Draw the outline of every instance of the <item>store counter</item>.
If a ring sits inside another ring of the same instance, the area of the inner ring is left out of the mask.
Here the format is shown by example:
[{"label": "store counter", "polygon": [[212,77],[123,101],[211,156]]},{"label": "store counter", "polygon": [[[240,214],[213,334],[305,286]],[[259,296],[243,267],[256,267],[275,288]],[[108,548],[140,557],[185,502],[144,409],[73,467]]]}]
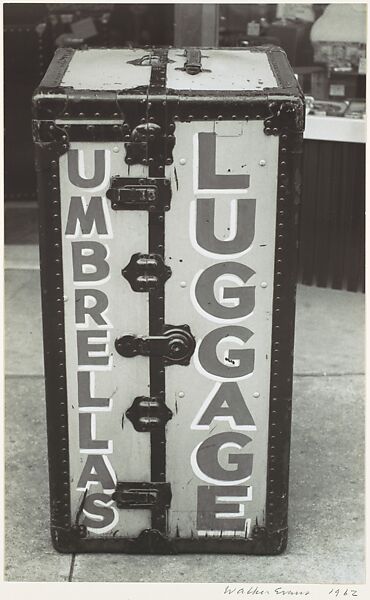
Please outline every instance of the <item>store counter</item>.
[{"label": "store counter", "polygon": [[338,142],[359,143],[366,143],[366,120],[354,118],[308,115],[306,119],[304,138],[311,140],[317,140]]}]

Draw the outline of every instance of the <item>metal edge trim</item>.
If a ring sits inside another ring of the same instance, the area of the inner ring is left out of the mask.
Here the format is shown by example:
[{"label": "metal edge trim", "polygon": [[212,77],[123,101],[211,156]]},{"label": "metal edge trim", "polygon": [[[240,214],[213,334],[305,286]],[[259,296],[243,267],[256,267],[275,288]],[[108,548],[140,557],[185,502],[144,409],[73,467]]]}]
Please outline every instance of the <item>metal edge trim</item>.
[{"label": "metal edge trim", "polygon": [[49,466],[49,478],[51,521],[52,530],[71,528],[69,469],[68,418],[67,403],[65,352],[64,312],[61,225],[59,173],[59,145],[57,141],[45,158],[44,144],[35,144],[35,150],[37,169],[39,208],[40,268],[42,299],[42,314],[45,374],[45,392],[47,419],[47,435]]},{"label": "metal edge trim", "polygon": [[298,214],[300,195],[299,182],[297,176],[297,167],[301,158],[303,134],[288,129],[288,122],[285,128],[283,123],[279,133],[279,149],[277,183],[276,232],[274,282],[271,357],[270,396],[266,504],[266,525],[268,533],[273,534],[281,530],[287,530],[288,510],[289,467],[291,428],[295,310],[296,285],[298,264]]},{"label": "metal edge trim", "polygon": [[71,48],[58,48],[55,53],[49,66],[45,74],[38,87],[39,88],[52,88],[59,87],[66,71],[73,57],[75,50]]}]

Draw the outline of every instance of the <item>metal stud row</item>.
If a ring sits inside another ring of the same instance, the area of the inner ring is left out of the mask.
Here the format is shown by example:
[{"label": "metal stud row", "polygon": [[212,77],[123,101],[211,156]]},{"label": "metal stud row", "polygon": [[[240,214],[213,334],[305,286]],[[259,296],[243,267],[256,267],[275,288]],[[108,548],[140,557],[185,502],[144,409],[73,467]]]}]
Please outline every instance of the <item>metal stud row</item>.
[{"label": "metal stud row", "polygon": [[[59,513],[59,518],[63,516],[64,520],[63,525],[66,528],[70,528],[71,524],[70,519],[69,468],[68,433],[67,418],[66,395],[64,320],[63,276],[61,267],[62,257],[61,234],[60,196],[59,179],[59,162],[54,159],[50,161],[51,175],[50,177],[52,184],[51,190],[52,194],[52,202],[50,208],[50,215],[53,226],[52,230],[53,244],[53,256],[55,284],[56,297],[55,302],[55,324],[57,331],[55,347],[55,351],[57,355],[55,362],[55,367],[57,378],[57,402],[58,416],[60,436],[60,446],[58,454],[58,461],[60,465],[59,471],[63,487],[65,491],[63,495],[64,501],[63,507],[64,513]],[[68,145],[64,143],[63,148],[68,150]],[[66,140],[68,136],[63,136]]]},{"label": "metal stud row", "polygon": [[[281,328],[281,306],[282,297],[281,292],[283,275],[283,256],[286,251],[284,234],[287,196],[289,192],[288,187],[287,163],[286,158],[287,149],[286,144],[288,137],[286,133],[282,133],[280,137],[279,160],[279,174],[277,196],[277,230],[275,260],[275,284],[273,304],[273,323],[271,397],[269,432],[268,492],[267,513],[267,526],[272,531],[276,525],[275,520],[276,511],[284,501],[279,493],[280,478],[275,479],[276,471],[281,472],[280,462],[281,458],[277,452],[276,442],[280,440],[284,426],[280,419],[284,416],[282,412],[286,407],[281,406],[280,389],[279,380],[281,376],[281,345],[283,332]],[[276,135],[275,128],[268,127],[269,123],[266,119],[264,132],[268,135]]]}]

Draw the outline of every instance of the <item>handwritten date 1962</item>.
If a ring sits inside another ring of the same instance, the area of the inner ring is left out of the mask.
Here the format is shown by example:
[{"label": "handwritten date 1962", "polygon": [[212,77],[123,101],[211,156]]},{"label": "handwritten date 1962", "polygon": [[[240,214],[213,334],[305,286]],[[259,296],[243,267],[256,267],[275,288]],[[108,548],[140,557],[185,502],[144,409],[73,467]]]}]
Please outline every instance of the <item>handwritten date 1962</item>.
[{"label": "handwritten date 1962", "polygon": [[329,592],[329,596],[340,598],[345,596],[352,597],[358,597],[358,593],[356,589],[346,588],[331,588]]}]

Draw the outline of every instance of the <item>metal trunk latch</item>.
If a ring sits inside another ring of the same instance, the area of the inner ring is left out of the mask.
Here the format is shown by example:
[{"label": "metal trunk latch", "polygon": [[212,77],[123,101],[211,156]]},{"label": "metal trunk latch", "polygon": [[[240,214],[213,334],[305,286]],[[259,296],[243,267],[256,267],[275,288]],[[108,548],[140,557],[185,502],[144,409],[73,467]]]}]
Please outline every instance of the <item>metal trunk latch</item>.
[{"label": "metal trunk latch", "polygon": [[157,430],[165,425],[172,417],[173,413],[161,399],[157,397],[151,397],[141,396],[135,398],[132,404],[125,414],[132,423],[136,431],[143,432],[149,432]]},{"label": "metal trunk latch", "polygon": [[117,482],[116,489],[111,498],[116,502],[117,508],[134,509],[149,509],[158,508],[165,509],[170,507],[172,494],[170,484],[163,482]]},{"label": "metal trunk latch", "polygon": [[172,152],[175,142],[175,138],[173,134],[168,134],[159,123],[149,122],[141,123],[134,127],[130,135],[124,137],[129,141],[125,142],[126,155],[124,160],[128,164],[140,164],[159,167],[164,164],[172,164],[173,161]]},{"label": "metal trunk latch", "polygon": [[164,329],[162,335],[155,336],[137,337],[133,335],[127,335],[115,340],[115,347],[117,351],[121,356],[129,358],[134,357],[139,355],[151,357],[162,357],[165,365],[177,364],[182,365],[189,365],[191,357],[195,349],[195,340],[188,325],[176,326],[167,325]]},{"label": "metal trunk latch", "polygon": [[147,292],[151,290],[156,289],[162,286],[172,274],[171,268],[165,265],[162,256],[158,254],[145,254],[137,253],[132,256],[130,261],[126,267],[121,272],[130,284],[131,288],[136,292]]},{"label": "metal trunk latch", "polygon": [[111,180],[111,186],[106,195],[109,200],[111,200],[111,205],[113,210],[146,210],[150,212],[161,212],[170,210],[171,196],[171,191],[170,180],[166,178],[142,178],[126,177],[122,178],[116,177]]}]

